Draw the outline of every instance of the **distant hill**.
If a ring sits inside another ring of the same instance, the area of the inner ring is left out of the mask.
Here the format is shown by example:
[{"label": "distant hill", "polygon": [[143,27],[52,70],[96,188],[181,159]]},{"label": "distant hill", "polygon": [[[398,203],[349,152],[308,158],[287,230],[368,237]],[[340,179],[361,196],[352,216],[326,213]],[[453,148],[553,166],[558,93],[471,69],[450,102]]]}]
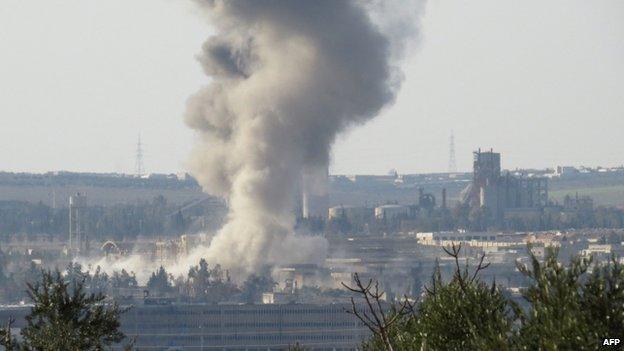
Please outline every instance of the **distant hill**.
[{"label": "distant hill", "polygon": [[184,204],[197,200],[210,197],[203,192],[196,180],[187,174],[178,175],[172,174],[152,174],[142,177],[113,173],[85,173],[63,172],[50,172],[41,174],[0,172],[0,201],[22,201],[36,203],[41,202],[52,207],[58,208],[67,207],[69,196],[78,192],[87,194],[89,205],[106,205],[151,201],[155,196],[162,195],[171,204]]}]

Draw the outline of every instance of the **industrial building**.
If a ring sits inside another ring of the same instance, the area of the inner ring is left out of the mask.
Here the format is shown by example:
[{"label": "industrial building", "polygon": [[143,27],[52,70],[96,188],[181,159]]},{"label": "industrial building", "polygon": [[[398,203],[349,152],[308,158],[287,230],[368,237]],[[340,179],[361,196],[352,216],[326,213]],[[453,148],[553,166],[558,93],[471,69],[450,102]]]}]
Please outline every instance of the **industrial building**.
[{"label": "industrial building", "polygon": [[[359,320],[344,311],[351,308],[351,304],[331,304],[323,305],[301,304],[224,305],[200,304],[150,304],[135,305],[121,317],[121,329],[129,338],[136,337],[135,348],[143,350],[264,350],[283,350],[298,343],[307,350],[358,350],[362,341],[371,334]],[[30,312],[30,307],[14,307],[12,308],[0,308],[0,320],[5,321],[11,316],[16,320],[14,332],[25,325],[25,315]]]},{"label": "industrial building", "polygon": [[473,207],[486,208],[494,218],[500,219],[518,216],[522,217],[538,213],[548,205],[548,179],[544,177],[523,177],[513,176],[507,171],[504,175],[501,170],[501,155],[492,150],[484,152],[480,149],[474,153],[473,172],[473,183],[465,190],[465,200]]}]

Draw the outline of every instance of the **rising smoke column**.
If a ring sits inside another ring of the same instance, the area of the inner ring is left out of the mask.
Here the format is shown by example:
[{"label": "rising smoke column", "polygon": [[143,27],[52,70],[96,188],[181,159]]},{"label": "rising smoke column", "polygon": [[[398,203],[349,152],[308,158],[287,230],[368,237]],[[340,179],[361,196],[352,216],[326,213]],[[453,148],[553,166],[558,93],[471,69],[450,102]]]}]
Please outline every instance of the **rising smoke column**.
[{"label": "rising smoke column", "polygon": [[201,257],[243,273],[251,273],[266,265],[285,263],[319,262],[325,258],[327,244],[323,239],[294,236],[294,196],[301,173],[316,169],[327,169],[331,147],[338,133],[353,125],[362,123],[376,116],[384,106],[393,101],[400,81],[398,71],[392,64],[394,43],[369,17],[370,3],[359,1],[321,0],[250,0],[197,0],[214,26],[216,34],[204,43],[199,60],[206,74],[212,78],[212,82],[189,99],[185,118],[188,125],[199,132],[201,140],[193,152],[190,168],[206,192],[228,198],[230,209],[226,223],[216,235],[208,248],[199,248],[190,259],[195,261]]}]

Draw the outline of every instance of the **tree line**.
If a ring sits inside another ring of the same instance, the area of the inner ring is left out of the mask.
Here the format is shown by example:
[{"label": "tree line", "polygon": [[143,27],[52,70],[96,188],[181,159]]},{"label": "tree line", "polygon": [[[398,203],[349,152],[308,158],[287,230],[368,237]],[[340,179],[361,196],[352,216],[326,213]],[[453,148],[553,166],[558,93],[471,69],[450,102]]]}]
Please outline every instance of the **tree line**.
[{"label": "tree line", "polygon": [[[573,257],[566,266],[559,261],[557,249],[550,249],[541,263],[530,251],[530,265],[518,264],[518,268],[531,282],[522,294],[528,306],[522,307],[503,289],[494,282],[488,283],[480,280],[480,273],[488,267],[483,255],[476,267],[471,269],[460,261],[461,246],[453,246],[445,250],[455,261],[454,274],[448,280],[442,277],[438,268],[421,297],[406,297],[391,306],[384,302],[384,293],[374,280],[363,281],[354,274],[354,285],[344,285],[353,294],[351,314],[372,331],[372,337],[361,346],[363,350],[379,351],[464,350],[594,350],[603,348],[604,340],[622,337],[624,329],[624,266],[614,257],[606,263],[594,264],[590,258]],[[87,287],[88,278],[74,267],[66,275],[59,272],[41,271],[38,281],[28,284],[28,293],[33,305],[18,343],[12,332],[13,320],[9,320],[0,331],[0,345],[9,351],[104,350],[121,344],[129,351],[134,345],[121,330],[120,317],[126,310],[100,292],[89,291]],[[214,280],[207,265],[201,263],[189,271],[189,278]],[[152,284],[168,275],[163,269],[153,273]],[[305,345],[295,344],[290,350],[305,350]]]},{"label": "tree line", "polygon": [[[92,238],[104,238],[116,240],[120,240],[124,238],[133,238],[141,235],[164,234],[180,234],[187,230],[191,224],[191,218],[182,214],[175,206],[169,205],[163,196],[158,196],[149,202],[141,202],[130,204],[120,204],[108,206],[89,206],[86,213],[88,225],[88,231]],[[0,206],[0,239],[5,240],[10,240],[21,235],[24,240],[30,240],[36,236],[43,235],[51,240],[56,237],[65,238],[68,232],[69,219],[69,208],[53,208],[41,202],[35,203],[12,201],[1,201]]]}]

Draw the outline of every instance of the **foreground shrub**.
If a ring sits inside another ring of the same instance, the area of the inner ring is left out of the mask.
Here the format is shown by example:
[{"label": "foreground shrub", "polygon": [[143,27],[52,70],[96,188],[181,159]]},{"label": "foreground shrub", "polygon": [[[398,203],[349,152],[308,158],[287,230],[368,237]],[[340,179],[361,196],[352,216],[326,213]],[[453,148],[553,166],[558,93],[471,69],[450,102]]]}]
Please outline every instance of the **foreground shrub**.
[{"label": "foreground shrub", "polygon": [[488,266],[482,257],[477,267],[470,273],[468,267],[460,265],[459,254],[462,246],[454,246],[445,252],[455,259],[456,266],[453,277],[447,282],[443,281],[439,268],[435,269],[431,282],[427,287],[421,301],[415,302],[407,297],[395,305],[384,309],[381,301],[384,295],[371,280],[367,286],[360,283],[350,289],[368,302],[363,306],[372,306],[367,310],[358,310],[354,301],[351,312],[372,331],[373,335],[362,347],[366,350],[534,350],[594,350],[602,348],[602,341],[606,338],[622,338],[624,334],[624,268],[615,257],[603,264],[592,264],[592,260],[575,257],[565,266],[558,261],[558,249],[549,249],[543,262],[538,261],[529,248],[530,266],[518,264],[519,271],[528,278],[529,286],[523,292],[523,297],[529,305],[523,310],[507,296],[494,282],[487,284],[479,279],[479,273]]}]

